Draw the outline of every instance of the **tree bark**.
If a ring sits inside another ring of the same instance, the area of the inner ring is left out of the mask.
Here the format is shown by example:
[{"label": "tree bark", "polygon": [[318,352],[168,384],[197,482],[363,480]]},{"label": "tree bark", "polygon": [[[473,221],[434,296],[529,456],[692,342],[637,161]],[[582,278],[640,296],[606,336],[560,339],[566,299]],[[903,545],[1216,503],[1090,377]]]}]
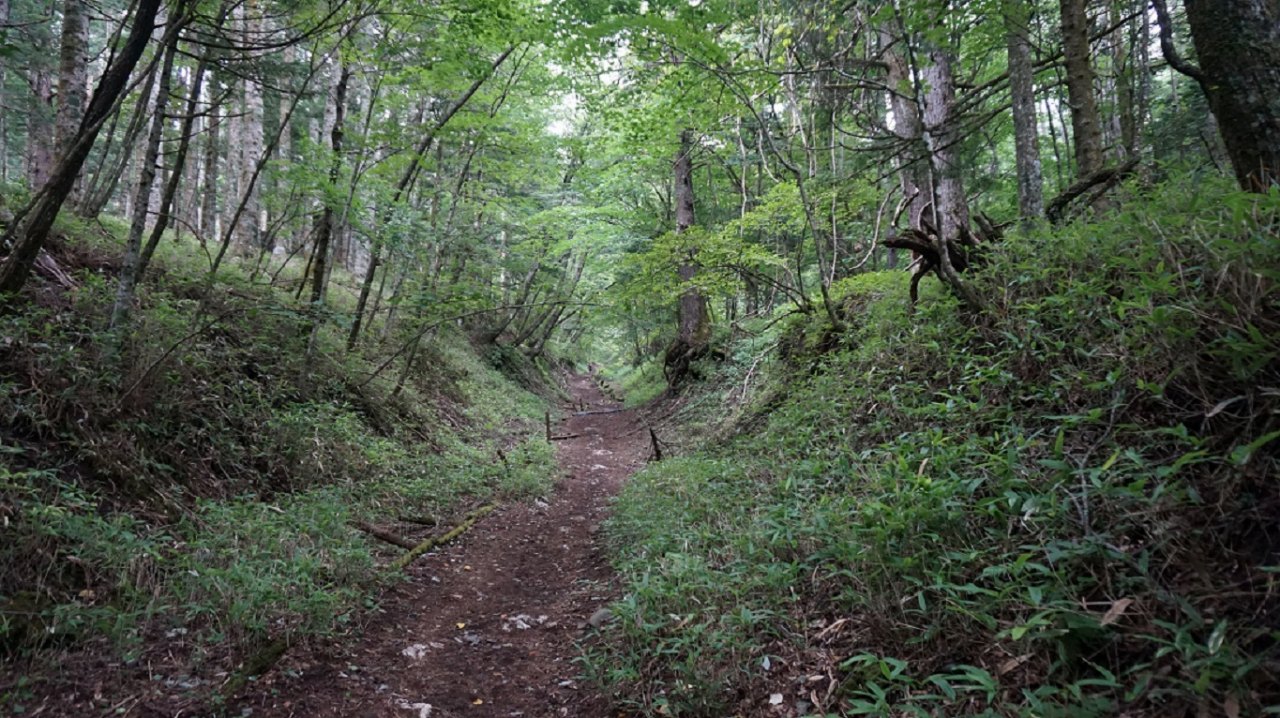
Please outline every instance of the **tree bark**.
[{"label": "tree bark", "polygon": [[65,0],[63,4],[62,31],[59,67],[58,104],[55,120],[55,146],[60,154],[74,138],[82,117],[87,96],[88,49],[88,16],[84,0]]},{"label": "tree bark", "polygon": [[1039,147],[1039,136],[1035,104],[1033,67],[1028,29],[1032,8],[1026,0],[1011,0],[1006,8],[1006,21],[1009,72],[1015,140],[1015,154],[1019,209],[1024,221],[1032,222],[1044,217],[1043,183]]},{"label": "tree bark", "polygon": [[1089,24],[1086,9],[1086,0],[1060,0],[1061,18],[1064,58],[1067,76],[1067,85],[1078,178],[1087,176],[1101,169],[1103,162],[1101,130],[1093,84],[1094,76],[1090,58]]},{"label": "tree bark", "polygon": [[109,115],[118,97],[128,84],[129,77],[150,39],[162,0],[138,0],[129,36],[118,54],[105,71],[89,104],[75,139],[21,221],[13,225],[0,242],[0,246],[12,247],[12,252],[0,270],[0,295],[13,295],[21,290],[57,216],[59,210],[68,195],[102,125]]},{"label": "tree bark", "polygon": [[109,323],[110,328],[115,329],[125,321],[132,303],[141,263],[142,237],[146,227],[152,190],[156,175],[172,80],[178,32],[168,32],[164,48],[154,112],[141,164],[124,258]]},{"label": "tree bark", "polygon": [[[674,375],[678,380],[687,370],[688,364],[705,350],[710,340],[711,326],[705,297],[695,285],[686,285],[680,297],[678,305],[678,329],[676,342],[668,352],[666,360],[667,366],[674,370]],[[693,130],[685,129],[680,134],[680,147],[674,162],[674,192],[676,233],[682,234],[688,231],[695,223],[694,191],[692,181],[692,168]],[[683,283],[690,283],[697,275],[700,268],[696,258],[696,250],[690,248],[676,272]]]},{"label": "tree bark", "polygon": [[1200,65],[1199,82],[1207,97],[1239,184],[1246,191],[1263,193],[1280,183],[1280,10],[1274,0],[1186,0],[1186,12]]},{"label": "tree bark", "polygon": [[[886,79],[889,89],[889,104],[893,120],[893,132],[898,140],[898,148],[895,153],[895,162],[898,168],[903,196],[907,202],[908,225],[918,228],[921,217],[929,202],[931,192],[924,149],[922,145],[922,129],[919,106],[913,97],[913,83],[905,54],[893,48],[894,40],[889,32],[882,29],[879,33],[880,50],[887,69]],[[889,249],[888,268],[896,267],[898,258],[896,249]]]},{"label": "tree bark", "polygon": [[[335,227],[335,214],[331,199],[336,195],[337,185],[341,172],[341,155],[344,130],[346,95],[351,72],[349,66],[343,63],[334,89],[333,102],[333,122],[330,134],[330,142],[333,155],[328,179],[329,193],[325,200],[323,210],[317,226],[314,255],[312,266],[312,279],[311,304],[317,306],[323,301],[330,246]],[[314,322],[318,323],[319,319],[318,314]]]},{"label": "tree bark", "polygon": [[[265,141],[263,91],[258,77],[246,76],[243,81],[242,91],[243,115],[240,119],[238,145],[241,155],[239,184],[245,196],[243,211],[239,216],[240,225],[236,228],[239,245],[245,249],[259,247],[263,234],[263,223],[259,187],[257,181],[258,166],[263,155]],[[242,30],[245,44],[250,45],[260,40],[262,28],[261,8],[251,0],[244,5]]]}]

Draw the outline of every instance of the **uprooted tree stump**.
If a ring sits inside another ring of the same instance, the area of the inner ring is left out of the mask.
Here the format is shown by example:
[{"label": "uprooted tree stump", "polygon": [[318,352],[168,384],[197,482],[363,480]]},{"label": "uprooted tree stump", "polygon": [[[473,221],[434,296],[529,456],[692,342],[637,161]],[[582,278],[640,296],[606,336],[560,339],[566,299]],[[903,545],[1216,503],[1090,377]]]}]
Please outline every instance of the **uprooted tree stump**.
[{"label": "uprooted tree stump", "polygon": [[958,278],[949,278],[944,271],[944,250],[956,275],[985,262],[983,248],[1003,237],[1002,225],[998,225],[984,215],[978,214],[973,218],[978,229],[962,228],[960,238],[946,243],[945,250],[939,233],[927,222],[922,222],[920,228],[910,228],[894,234],[881,242],[884,247],[910,250],[916,258],[910,284],[910,300],[913,308],[918,301],[918,289],[921,278],[933,271],[941,281],[948,285],[962,302],[979,309],[981,303],[968,287],[958,282]]}]

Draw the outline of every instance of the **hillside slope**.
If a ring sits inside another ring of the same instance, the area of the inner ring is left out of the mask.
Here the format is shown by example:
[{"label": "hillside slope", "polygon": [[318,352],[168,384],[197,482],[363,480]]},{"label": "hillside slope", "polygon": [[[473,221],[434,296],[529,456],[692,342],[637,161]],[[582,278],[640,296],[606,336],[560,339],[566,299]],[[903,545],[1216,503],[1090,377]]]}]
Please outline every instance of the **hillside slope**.
[{"label": "hillside slope", "polygon": [[[183,692],[216,693],[236,670],[252,672],[280,646],[305,637],[348,630],[372,604],[392,550],[366,533],[370,526],[418,539],[484,502],[541,493],[555,475],[553,453],[539,436],[543,408],[556,391],[541,368],[495,346],[476,348],[452,321],[428,333],[432,318],[407,305],[394,326],[378,325],[385,337],[348,354],[342,344],[346,328],[325,320],[313,334],[313,315],[293,299],[298,267],[255,271],[253,257],[210,282],[193,246],[165,244],[157,272],[128,331],[105,330],[113,295],[114,222],[99,228],[67,223],[54,256],[71,278],[67,286],[42,281],[28,290],[34,302],[0,318],[0,661],[0,702],[18,712],[33,695],[66,694],[83,707],[106,708],[120,686],[101,687],[102,676],[144,680],[157,674]],[[329,306],[352,303],[345,277],[335,276]],[[520,386],[492,367],[518,365],[528,386]]]},{"label": "hillside slope", "polygon": [[968,315],[933,281],[912,314],[903,273],[866,273],[837,286],[847,332],[809,315],[736,347],[732,357],[686,406],[685,427],[727,416],[703,447],[643,471],[621,496],[610,534],[628,590],[587,667],[621,702],[649,715],[948,715],[1099,716],[1257,715],[1280,704],[1280,608],[1274,580],[1280,565],[1280,314],[1277,198],[1256,199],[1221,186],[1157,186],[1101,219],[1010,238],[970,280],[992,306],[983,316]]}]

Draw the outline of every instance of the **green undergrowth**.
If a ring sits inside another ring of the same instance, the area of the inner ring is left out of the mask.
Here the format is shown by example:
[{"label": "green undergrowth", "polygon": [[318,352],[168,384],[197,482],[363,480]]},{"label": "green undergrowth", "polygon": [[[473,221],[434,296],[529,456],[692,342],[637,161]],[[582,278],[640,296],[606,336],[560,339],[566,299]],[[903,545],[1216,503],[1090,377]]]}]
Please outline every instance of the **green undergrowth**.
[{"label": "green undergrowth", "polygon": [[[311,314],[283,283],[276,289],[248,279],[252,262],[234,263],[211,292],[201,262],[167,244],[128,331],[113,335],[104,328],[115,286],[109,281],[116,226],[99,226],[63,225],[74,240],[63,240],[55,253],[77,280],[67,292],[37,282],[21,311],[0,316],[0,660],[20,665],[81,647],[118,651],[135,660],[157,646],[198,663],[247,656],[269,642],[331,632],[358,618],[392,553],[352,526],[354,521],[390,526],[408,536],[425,536],[432,520],[442,527],[479,502],[542,494],[555,476],[553,453],[539,437],[544,399],[518,386],[463,335],[445,327],[418,343],[409,372],[404,361],[417,327],[434,319],[401,313],[400,323],[379,343],[380,324],[358,352],[345,352],[345,325],[326,323],[309,352]],[[334,304],[350,301],[340,283],[332,291]],[[546,377],[545,369],[521,367],[525,375]]]},{"label": "green undergrowth", "polygon": [[[817,715],[1165,716],[1255,715],[1280,711],[1280,607],[1275,584],[1280,567],[1280,461],[1280,242],[1275,231],[1280,198],[1255,198],[1219,185],[1168,185],[1129,198],[1104,218],[1009,237],[970,280],[990,305],[980,317],[963,312],[932,278],[914,314],[907,305],[905,273],[873,273],[849,279],[834,288],[848,328],[838,332],[814,316],[789,320],[749,385],[756,387],[702,450],[649,467],[624,489],[607,532],[626,587],[613,621],[584,659],[585,668],[623,704],[647,714],[702,716],[768,713],[772,699]],[[736,407],[756,352],[737,351],[705,394]]]}]

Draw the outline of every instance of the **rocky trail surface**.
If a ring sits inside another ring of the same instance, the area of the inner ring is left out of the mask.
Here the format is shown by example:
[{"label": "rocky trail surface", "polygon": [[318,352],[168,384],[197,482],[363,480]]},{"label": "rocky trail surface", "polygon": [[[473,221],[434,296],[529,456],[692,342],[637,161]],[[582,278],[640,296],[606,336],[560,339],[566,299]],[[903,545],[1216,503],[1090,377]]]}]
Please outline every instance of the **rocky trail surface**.
[{"label": "rocky trail surface", "polygon": [[577,644],[602,617],[601,609],[611,598],[611,573],[600,542],[600,526],[607,513],[609,500],[646,459],[650,444],[639,415],[609,402],[590,376],[571,376],[569,388],[576,402],[554,432],[571,438],[556,441],[562,476],[553,492],[540,500],[506,506],[482,518],[467,534],[410,565],[407,580],[384,594],[379,612],[358,635],[347,641],[293,649],[235,701],[229,715],[276,716],[394,716],[400,718],[607,716],[607,702],[578,682]]}]

